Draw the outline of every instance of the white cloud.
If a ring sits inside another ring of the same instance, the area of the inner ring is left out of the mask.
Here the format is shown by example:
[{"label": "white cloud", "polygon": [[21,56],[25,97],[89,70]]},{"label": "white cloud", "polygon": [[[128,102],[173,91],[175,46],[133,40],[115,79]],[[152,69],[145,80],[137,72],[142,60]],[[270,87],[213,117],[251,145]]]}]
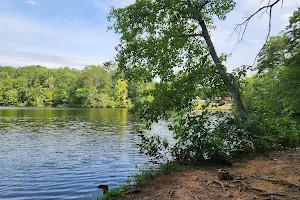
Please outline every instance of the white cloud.
[{"label": "white cloud", "polygon": [[52,68],[54,68],[66,66],[70,66],[76,68],[82,68],[87,65],[96,64],[100,64],[98,63],[93,63],[92,61],[79,58],[64,56],[56,55],[52,55],[39,53],[22,51],[15,50],[11,51],[7,50],[4,51],[0,50],[1,55],[0,66],[11,66],[18,67],[32,65],[37,65],[46,66]]},{"label": "white cloud", "polygon": [[118,41],[117,36],[111,33],[106,32],[106,26],[96,23],[89,23],[82,21],[78,21],[75,19],[51,21],[52,22],[35,20],[31,19],[16,13],[0,13],[0,41],[1,45],[0,56],[0,65],[5,65],[20,66],[36,64],[43,65],[47,67],[57,67],[66,66],[80,68],[92,64],[100,64],[113,58],[115,54],[115,47]]},{"label": "white cloud", "polygon": [[110,13],[109,12],[112,7],[114,7],[118,8],[127,6],[135,2],[135,0],[94,0],[92,1],[94,6],[99,9],[106,13]]},{"label": "white cloud", "polygon": [[25,0],[25,3],[35,6],[37,5],[37,2],[33,0]]},{"label": "white cloud", "polygon": [[[118,37],[112,32],[106,32],[107,26],[94,21],[86,21],[84,18],[71,16],[64,19],[48,19],[49,21],[36,18],[29,18],[19,13],[9,13],[8,11],[0,13],[0,42],[1,46],[0,53],[0,65],[4,65],[21,66],[35,64],[43,65],[47,67],[58,67],[65,66],[81,68],[85,65],[92,64],[98,64],[113,59],[116,52],[114,48],[118,42]],[[245,42],[238,46],[229,59],[227,63],[229,70],[245,64],[251,65],[256,55],[263,44],[266,37],[268,27],[265,19],[260,19],[258,15],[250,22],[244,38]],[[237,0],[237,5],[233,12],[228,14],[228,20],[217,22],[217,30],[212,32],[212,38],[215,44],[218,54],[225,53],[230,54],[237,39],[236,34],[230,41],[228,38],[236,24],[241,23],[246,14],[253,13],[260,4],[261,0]],[[289,16],[296,8],[299,4],[300,0],[284,0],[284,5],[281,10],[280,6],[274,8],[272,28],[272,35],[277,35],[288,24],[287,20]],[[112,6],[121,7],[134,3],[135,0],[92,0],[94,6],[103,12],[108,12]],[[102,12],[101,17],[102,23],[106,23],[106,20]],[[7,1],[0,0],[1,5]],[[262,3],[267,3],[267,0]]]}]

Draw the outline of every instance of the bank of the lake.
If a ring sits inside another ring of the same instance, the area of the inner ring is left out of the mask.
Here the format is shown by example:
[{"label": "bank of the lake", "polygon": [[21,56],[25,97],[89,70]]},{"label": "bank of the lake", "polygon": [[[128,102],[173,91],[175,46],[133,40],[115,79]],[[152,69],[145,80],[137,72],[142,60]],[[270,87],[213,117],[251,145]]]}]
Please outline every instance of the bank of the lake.
[{"label": "bank of the lake", "polygon": [[[107,199],[120,200],[140,200],[144,199],[151,200],[163,200],[167,199],[172,200],[178,199],[191,200],[205,199],[214,200],[263,200],[271,199],[290,200],[295,200],[300,199],[300,148],[297,149],[271,153],[258,156],[248,160],[244,159],[237,162],[231,167],[214,166],[208,167],[177,167],[170,171],[173,166],[169,166],[154,176],[150,182],[144,187],[138,188],[138,192],[123,192],[120,196]],[[218,169],[226,168],[230,173],[234,179],[225,181],[218,178]]]},{"label": "bank of the lake", "polygon": [[[0,186],[0,199],[31,199],[83,199],[89,197],[101,196],[103,191],[96,187],[100,184],[105,184],[112,188],[118,187],[126,182],[129,177],[139,172],[139,168],[150,162],[148,157],[140,154],[136,144],[140,141],[135,130],[142,128],[142,124],[129,114],[127,109],[87,109],[65,108],[54,108],[0,107],[0,175],[1,179]],[[166,124],[161,123],[154,125],[150,133],[169,134]]]}]

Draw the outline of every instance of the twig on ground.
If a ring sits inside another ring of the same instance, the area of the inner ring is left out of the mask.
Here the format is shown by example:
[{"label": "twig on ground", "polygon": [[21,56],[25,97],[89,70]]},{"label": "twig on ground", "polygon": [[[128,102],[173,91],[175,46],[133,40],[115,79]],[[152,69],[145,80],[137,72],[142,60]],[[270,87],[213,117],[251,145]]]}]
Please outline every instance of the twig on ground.
[{"label": "twig on ground", "polygon": [[220,185],[223,192],[225,192],[225,188],[223,183],[219,181],[215,180],[212,181],[212,182]]},{"label": "twig on ground", "polygon": [[280,193],[262,193],[258,195],[265,196],[280,196],[285,197],[283,196],[288,196],[288,195]]},{"label": "twig on ground", "polygon": [[243,180],[247,178],[247,176],[246,176],[242,174],[243,175],[236,176],[235,180]]},{"label": "twig on ground", "polygon": [[273,196],[270,197],[262,199],[263,200],[281,200]]},{"label": "twig on ground", "polygon": [[247,188],[250,190],[260,192],[265,192],[265,191],[257,188],[249,187]]},{"label": "twig on ground", "polygon": [[168,194],[168,199],[171,200],[172,195],[176,192],[173,190],[171,191],[169,191]]},{"label": "twig on ground", "polygon": [[248,190],[248,188],[247,184],[242,181],[240,181],[239,188],[239,192],[240,192]]},{"label": "twig on ground", "polygon": [[181,183],[180,185],[176,186],[170,186],[173,188],[177,188],[178,189],[182,187]]},{"label": "twig on ground", "polygon": [[186,188],[185,189],[195,200],[199,200],[191,191]]}]

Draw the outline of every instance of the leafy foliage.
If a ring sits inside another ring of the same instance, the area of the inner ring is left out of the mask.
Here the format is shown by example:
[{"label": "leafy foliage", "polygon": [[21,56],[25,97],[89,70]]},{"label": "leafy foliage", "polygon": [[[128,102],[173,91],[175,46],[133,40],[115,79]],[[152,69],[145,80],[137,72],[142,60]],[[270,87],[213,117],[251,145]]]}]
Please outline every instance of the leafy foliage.
[{"label": "leafy foliage", "polygon": [[259,54],[258,56],[259,56],[257,68],[259,73],[267,69],[273,69],[278,66],[282,66],[285,60],[286,60],[287,54],[286,44],[288,40],[288,38],[285,34],[281,36],[273,37],[272,36],[268,42]]},{"label": "leafy foliage", "polygon": [[[268,151],[277,150],[296,147],[300,145],[300,135],[299,126],[287,116],[283,117],[276,117],[271,113],[253,113],[248,121],[246,121],[240,117],[219,112],[213,113],[205,111],[203,113],[190,115],[177,119],[171,128],[174,132],[174,137],[176,140],[175,146],[170,146],[168,142],[158,136],[144,137],[143,135],[141,148],[142,152],[150,156],[159,161],[165,162],[166,160],[173,159],[179,163],[196,165],[205,163],[214,164],[230,164],[230,160],[241,155],[247,155],[251,153],[262,153]],[[169,157],[169,153],[173,156]]]},{"label": "leafy foliage", "polygon": [[[247,80],[241,80],[246,75],[244,68],[228,74],[222,63],[227,56],[218,56],[212,51],[213,45],[208,33],[204,34],[206,26],[210,31],[215,28],[214,18],[225,19],[227,13],[234,8],[235,2],[231,0],[199,1],[195,0],[185,1],[159,0],[151,1],[139,1],[125,8],[112,9],[109,19],[113,19],[114,23],[111,29],[121,35],[120,43],[117,48],[118,52],[117,59],[118,66],[128,80],[145,81],[160,80],[153,89],[142,94],[151,98],[147,101],[135,103],[134,111],[139,112],[142,119],[147,122],[149,127],[152,122],[157,122],[162,119],[175,119],[170,127],[173,131],[176,144],[172,147],[163,139],[158,136],[142,137],[141,147],[143,152],[157,159],[163,159],[167,152],[171,153],[174,159],[182,163],[196,163],[214,159],[227,159],[242,152],[264,151],[278,147],[287,147],[299,144],[297,140],[293,140],[299,135],[295,124],[287,119],[277,119],[277,116],[267,114],[274,104],[274,111],[279,110],[288,111],[296,105],[291,106],[291,98],[287,98],[292,92],[283,81],[287,82],[297,88],[296,74],[290,74],[293,70],[282,70],[283,65],[296,66],[298,52],[296,43],[298,31],[298,10],[290,20],[292,25],[288,27],[289,35],[273,37],[260,54],[257,68],[262,73],[258,77]],[[202,112],[197,114],[193,113],[195,106],[194,100],[198,97],[210,99],[215,96],[228,96],[229,92],[236,101],[235,105],[239,113],[243,113],[243,104],[239,100],[239,85],[244,82],[248,83],[243,89],[244,99],[251,114],[252,119],[246,120],[234,115],[229,116],[225,114]],[[286,44],[294,44],[292,53],[286,48]],[[201,5],[206,2],[205,6]]]},{"label": "leafy foliage", "polygon": [[[123,76],[115,70],[111,70],[106,66],[87,66],[82,70],[78,70],[66,68],[50,69],[38,66],[28,66],[22,68],[0,67],[0,105],[10,106],[26,106],[47,107],[51,106],[58,107],[62,106],[66,107],[130,107],[130,100],[128,96],[128,82],[123,80]],[[131,87],[131,93],[136,93],[136,96],[132,96],[136,102],[140,97],[140,92],[143,88],[146,88],[145,84],[129,82],[132,85],[137,85],[135,87]],[[136,87],[141,89],[137,91]]]},{"label": "leafy foliage", "polygon": [[[117,47],[118,52],[117,59],[118,66],[128,80],[152,82],[154,79],[159,81],[151,91],[144,93],[144,97],[151,97],[148,101],[138,102],[134,110],[141,113],[142,119],[149,123],[170,117],[170,111],[180,112],[180,110],[193,107],[193,100],[198,96],[212,97],[214,95],[218,95],[229,94],[216,70],[215,65],[209,57],[209,52],[204,40],[199,33],[199,23],[191,13],[196,14],[197,10],[191,10],[186,1],[157,0],[155,1],[137,1],[133,4],[125,8],[112,9],[109,19],[114,20],[114,24],[110,28],[121,35],[120,43]],[[209,28],[214,29],[213,16],[216,16],[222,20],[226,18],[226,14],[234,8],[235,2],[231,0],[212,0],[203,10],[203,14]],[[200,1],[192,0],[193,9],[201,5]]]},{"label": "leafy foliage", "polygon": [[300,91],[300,70],[299,66],[300,58],[300,49],[299,42],[300,36],[299,32],[300,8],[298,8],[290,18],[290,23],[286,29],[286,34],[271,38],[271,39],[265,46],[259,57],[257,68],[259,69],[258,74],[246,80],[246,85],[243,90],[243,96],[247,106],[248,111],[252,112],[256,111],[261,112],[272,112],[276,114],[296,114],[300,113],[300,103],[299,99]]}]

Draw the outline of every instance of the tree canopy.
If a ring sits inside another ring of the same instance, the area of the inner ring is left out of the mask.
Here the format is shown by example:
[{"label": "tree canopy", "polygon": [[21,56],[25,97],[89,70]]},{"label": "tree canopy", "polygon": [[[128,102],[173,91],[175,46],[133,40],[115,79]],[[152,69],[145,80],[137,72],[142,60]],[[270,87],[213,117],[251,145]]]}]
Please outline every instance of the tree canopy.
[{"label": "tree canopy", "polygon": [[[297,41],[296,37],[298,29],[297,13],[291,18],[291,22],[288,28],[289,32],[284,38],[274,36],[264,47],[260,53],[257,68],[261,72],[270,71],[266,79],[259,81],[252,79],[250,84],[243,88],[243,97],[247,105],[249,113],[245,110],[240,91],[245,73],[244,68],[232,73],[228,73],[225,65],[226,55],[217,53],[209,33],[215,28],[215,19],[225,20],[226,16],[235,6],[235,0],[186,0],[182,1],[164,0],[138,0],[127,8],[112,9],[109,18],[114,23],[110,28],[120,35],[120,42],[117,48],[118,53],[117,58],[118,67],[124,72],[126,78],[130,80],[148,81],[159,80],[154,88],[144,94],[150,96],[151,100],[136,104],[135,109],[141,113],[141,118],[150,123],[162,119],[173,118],[169,128],[173,131],[176,144],[170,148],[166,140],[161,140],[160,136],[142,137],[141,149],[147,154],[160,159],[159,153],[164,149],[170,152],[177,161],[189,163],[193,162],[197,163],[208,159],[232,156],[237,153],[253,151],[253,150],[262,151],[284,147],[290,147],[299,145],[299,133],[294,122],[289,120],[287,116],[283,119],[268,112],[264,109],[249,109],[251,105],[251,99],[262,101],[261,105],[268,105],[268,102],[256,93],[265,89],[262,93],[265,98],[286,103],[286,99],[272,98],[277,93],[270,93],[269,89],[278,92],[283,92],[277,77],[290,77],[286,72],[282,74],[276,72],[272,74],[272,69],[280,69],[283,64],[296,63]],[[219,112],[213,113],[203,109],[200,113],[194,113],[195,99],[198,97],[207,98],[207,104],[213,96],[232,96],[237,115],[227,115]],[[271,25],[272,9],[281,0],[274,0],[261,7],[236,27],[242,27],[241,39],[247,28],[249,21],[257,14],[265,11],[270,14],[269,22]],[[286,40],[289,40],[289,47],[294,50],[286,50]],[[287,52],[294,56],[287,58]]]},{"label": "tree canopy", "polygon": [[260,53],[258,59],[258,63],[256,67],[258,70],[258,74],[252,77],[247,80],[248,84],[245,88],[243,94],[247,106],[249,110],[262,110],[276,113],[295,114],[300,113],[300,104],[299,100],[300,90],[300,72],[299,68],[300,58],[300,50],[299,41],[300,37],[299,30],[299,25],[300,17],[299,19],[300,8],[298,8],[289,19],[289,24],[280,36],[272,37],[266,44]]},{"label": "tree canopy", "polygon": [[210,38],[209,31],[214,28],[214,16],[222,20],[226,19],[226,14],[234,8],[235,2],[231,0],[197,1],[196,0],[188,1],[157,0],[155,1],[137,1],[133,4],[125,8],[113,9],[109,18],[115,20],[111,28],[117,33],[121,35],[120,43],[117,47],[118,52],[117,59],[119,68],[123,70],[129,79],[150,81],[158,78],[159,82],[151,93],[154,99],[151,103],[140,105],[145,120],[154,121],[161,117],[167,117],[167,111],[173,110],[178,111],[191,107],[193,100],[198,96],[202,96],[211,97],[215,95],[221,96],[231,94],[235,100],[237,108],[242,117],[247,117],[242,104],[240,97],[237,80],[231,75],[226,72],[226,68],[222,63],[227,57],[217,55],[212,42]]},{"label": "tree canopy", "polygon": [[52,106],[57,107],[61,106],[68,107],[130,107],[132,102],[139,101],[140,95],[146,87],[148,83],[129,82],[124,79],[122,74],[105,66],[93,66],[88,66],[81,70],[66,68],[51,69],[38,66],[30,66],[18,68],[8,67],[0,67],[0,105],[10,106],[26,106],[47,107]]}]

